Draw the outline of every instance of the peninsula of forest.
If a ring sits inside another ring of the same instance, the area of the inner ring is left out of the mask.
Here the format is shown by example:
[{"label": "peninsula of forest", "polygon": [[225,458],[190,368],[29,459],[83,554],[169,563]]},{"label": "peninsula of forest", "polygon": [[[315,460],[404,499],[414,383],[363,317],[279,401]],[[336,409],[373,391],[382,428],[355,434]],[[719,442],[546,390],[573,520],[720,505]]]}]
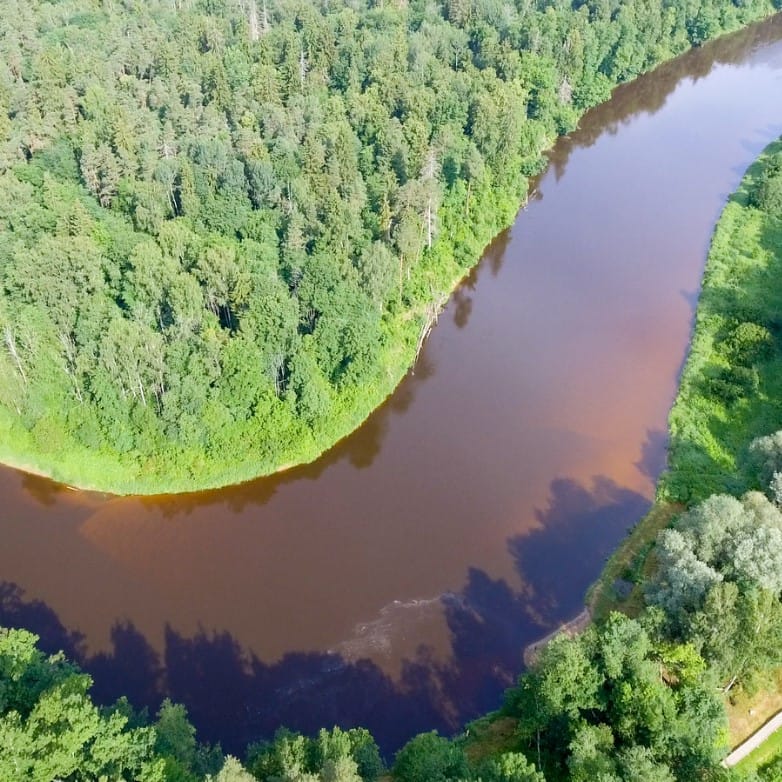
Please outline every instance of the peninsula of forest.
[{"label": "peninsula of forest", "polygon": [[5,0],[0,52],[0,461],[79,487],[118,493],[178,492],[231,484],[313,459],[359,425],[409,369],[438,310],[492,237],[512,220],[556,135],[572,130],[586,109],[606,99],[613,87],[708,39],[774,12],[771,0],[566,1],[408,0],[151,0],[144,2]]}]

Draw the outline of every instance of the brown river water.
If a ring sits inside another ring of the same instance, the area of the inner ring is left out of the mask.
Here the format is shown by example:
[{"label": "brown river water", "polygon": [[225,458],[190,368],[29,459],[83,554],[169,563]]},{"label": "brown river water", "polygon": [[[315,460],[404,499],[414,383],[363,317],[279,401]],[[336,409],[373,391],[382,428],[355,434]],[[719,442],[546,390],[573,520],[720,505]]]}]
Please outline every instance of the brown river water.
[{"label": "brown river water", "polygon": [[483,261],[453,295],[418,362],[394,394],[361,428],[312,465],[224,490],[176,497],[115,498],[84,494],[8,469],[0,469],[0,623],[25,626],[40,634],[46,648],[65,648],[95,676],[95,694],[104,701],[124,693],[154,709],[165,693],[186,704],[202,736],[235,751],[281,724],[308,731],[335,724],[369,726],[387,752],[421,729],[457,730],[464,720],[499,705],[500,694],[522,669],[522,647],[580,610],[585,589],[599,574],[603,561],[647,508],[664,459],[666,419],[686,350],[708,241],[723,204],[761,148],[782,132],[782,17],[700,48],[615,91],[611,101],[585,115],[579,130],[558,142],[528,206],[486,251]]}]

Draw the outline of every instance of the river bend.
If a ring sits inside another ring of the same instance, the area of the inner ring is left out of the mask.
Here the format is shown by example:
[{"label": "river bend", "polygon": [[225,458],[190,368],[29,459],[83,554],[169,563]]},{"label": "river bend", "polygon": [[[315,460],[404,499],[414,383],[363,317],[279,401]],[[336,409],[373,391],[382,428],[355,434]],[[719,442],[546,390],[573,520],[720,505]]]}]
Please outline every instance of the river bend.
[{"label": "river bend", "polygon": [[578,131],[558,142],[525,210],[491,246],[448,304],[413,371],[365,425],[314,464],[233,488],[186,496],[120,499],[84,494],[5,468],[0,471],[0,622],[32,628],[49,648],[65,648],[94,675],[96,695],[105,700],[126,692],[137,704],[155,707],[164,693],[186,704],[202,736],[235,751],[281,724],[307,731],[334,724],[368,726],[388,752],[420,729],[456,730],[463,721],[497,705],[500,692],[519,674],[523,646],[576,612],[606,557],[647,508],[664,458],[666,420],[685,353],[710,233],[728,195],[762,147],[782,133],[782,18],[777,18],[695,50],[614,93],[612,100],[585,116]]}]

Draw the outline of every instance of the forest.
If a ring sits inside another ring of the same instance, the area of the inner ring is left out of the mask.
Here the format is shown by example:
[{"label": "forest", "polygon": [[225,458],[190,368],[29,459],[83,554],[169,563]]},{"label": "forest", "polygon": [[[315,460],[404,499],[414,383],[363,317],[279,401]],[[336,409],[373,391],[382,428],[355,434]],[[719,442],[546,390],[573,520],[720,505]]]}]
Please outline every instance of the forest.
[{"label": "forest", "polygon": [[612,87],[711,37],[773,12],[771,0],[585,0],[442,0],[175,0],[5,1],[0,43],[0,416],[0,460],[82,487],[127,494],[184,491],[233,483],[312,459],[362,422],[403,377],[451,288],[479,258],[482,248],[514,216],[555,137],[574,128],[583,111],[607,98]]},{"label": "forest", "polygon": [[[641,606],[626,604],[623,612],[599,612],[594,622],[577,637],[557,636],[507,692],[499,710],[469,725],[461,736],[450,739],[429,732],[414,737],[391,758],[383,758],[367,730],[333,728],[308,737],[281,728],[273,738],[250,745],[242,758],[225,757],[219,745],[200,744],[184,707],[165,700],[156,715],[136,711],[124,698],[109,706],[97,706],[89,696],[90,678],[61,655],[47,656],[36,648],[36,637],[21,629],[0,629],[0,778],[23,782],[110,780],[159,782],[597,782],[778,782],[782,779],[782,754],[752,769],[721,765],[729,744],[727,709],[738,693],[747,696],[778,685],[782,645],[782,431],[755,436],[755,431],[774,419],[768,411],[758,419],[758,405],[781,405],[774,384],[782,383],[782,345],[777,324],[782,266],[782,141],[773,145],[750,171],[726,207],[713,238],[692,347],[671,419],[672,449],[670,466],[659,487],[659,502],[686,488],[694,499],[678,505],[672,523],[659,533],[633,578],[642,596]],[[706,449],[684,435],[696,431],[715,454],[737,448],[737,470],[702,472],[703,486],[695,481]],[[709,408],[710,426],[686,428]]]},{"label": "forest", "polygon": [[[766,3],[507,3],[500,0],[392,3],[178,2],[174,4],[64,1],[9,4],[2,45],[0,178],[2,354],[0,428],[5,458],[124,491],[221,483],[311,456],[364,414],[405,369],[439,300],[519,203],[548,143],[616,83],[687,47],[770,11]],[[670,466],[658,485],[658,500],[674,509],[673,518],[626,573],[642,602],[602,615],[577,638],[558,637],[507,692],[500,708],[452,739],[425,732],[385,759],[370,734],[360,727],[323,729],[312,737],[281,729],[235,758],[199,741],[184,707],[165,700],[155,714],[137,710],[124,698],[107,705],[93,702],[90,678],[62,654],[46,655],[26,630],[0,628],[0,779],[24,782],[374,782],[657,782],[782,781],[782,758],[748,771],[721,766],[729,742],[726,703],[771,686],[782,661],[782,287],[782,145],[779,141],[752,167],[721,217],[711,247],[692,345],[671,419]]]}]

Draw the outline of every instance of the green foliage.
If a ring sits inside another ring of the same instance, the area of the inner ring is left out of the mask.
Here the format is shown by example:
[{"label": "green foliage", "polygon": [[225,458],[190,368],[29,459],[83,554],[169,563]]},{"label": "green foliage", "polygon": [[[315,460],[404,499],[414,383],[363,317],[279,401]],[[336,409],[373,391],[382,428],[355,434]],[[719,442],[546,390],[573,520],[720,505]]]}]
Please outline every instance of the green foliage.
[{"label": "green foliage", "polygon": [[157,738],[156,743],[157,750],[163,755],[169,756],[188,766],[192,764],[195,758],[196,748],[195,730],[187,718],[187,712],[184,706],[180,704],[173,704],[169,699],[165,699],[158,713],[158,718],[155,724]]},{"label": "green foliage", "polygon": [[354,728],[346,731],[335,726],[331,731],[324,729],[320,730],[317,737],[315,750],[316,764],[324,766],[329,762],[336,763],[344,759],[349,758],[354,761],[361,778],[370,782],[376,779],[385,769],[378,747],[368,730],[361,728]]},{"label": "green foliage", "polygon": [[[92,680],[60,655],[46,657],[35,647],[37,637],[25,631],[0,628],[0,779],[22,782],[52,782],[55,778],[74,782],[199,782],[224,766],[220,748],[196,744],[194,727],[188,722],[185,708],[165,700],[154,726],[147,725],[146,712],[137,713],[124,697],[108,708],[98,708],[92,702],[88,692]],[[225,764],[224,773],[212,782],[241,782],[234,762]]]},{"label": "green foliage", "polygon": [[248,751],[248,767],[252,774],[260,780],[297,779],[309,769],[311,753],[310,741],[302,735],[288,731],[284,729],[279,729],[272,743],[251,746]]},{"label": "green foliage", "polygon": [[757,778],[763,782],[782,782],[782,756],[779,756],[758,768],[757,773]]},{"label": "green foliage", "polygon": [[756,438],[749,444],[749,462],[761,485],[766,485],[770,483],[776,473],[782,469],[782,430]]},{"label": "green foliage", "polygon": [[642,623],[614,613],[601,626],[593,626],[576,638],[557,637],[545,648],[535,668],[521,677],[518,687],[507,691],[504,712],[519,718],[519,734],[525,754],[537,758],[548,779],[595,780],[649,779],[658,780],[690,780],[716,766],[726,717],[704,673],[702,661],[692,647],[677,647],[654,641]]},{"label": "green foliage", "polygon": [[727,203],[713,236],[697,311],[695,330],[677,396],[670,417],[669,465],[658,486],[659,499],[690,504],[716,493],[740,494],[748,489],[767,488],[775,470],[782,466],[772,432],[782,426],[782,353],[779,339],[782,290],[777,282],[782,271],[782,225],[777,214],[764,199],[772,197],[769,183],[782,176],[780,142],[771,145],[745,175],[740,189]]},{"label": "green foliage", "polygon": [[97,779],[126,780],[130,782],[164,782],[164,762],[154,753],[155,733],[151,728],[128,728],[126,716],[119,709],[103,713],[91,702],[88,693],[91,680],[63,661],[61,656],[47,658],[35,648],[37,637],[25,631],[0,629],[0,778],[22,782],[50,782],[54,779],[90,782]]},{"label": "green foliage", "polygon": [[477,770],[477,782],[545,782],[543,775],[522,753],[514,752],[506,752],[490,758],[482,763]]},{"label": "green foliage", "polygon": [[434,732],[417,735],[396,754],[393,770],[393,778],[399,782],[451,782],[466,778],[469,772],[466,759],[460,748]]},{"label": "green foliage", "polygon": [[182,705],[172,703],[169,699],[165,699],[161,706],[154,726],[156,733],[155,747],[158,754],[165,759],[167,782],[198,782],[207,774],[216,773],[223,764],[223,756],[219,746],[197,744],[195,729],[188,719],[186,708]]},{"label": "green foliage", "polygon": [[363,782],[374,782],[384,769],[377,745],[369,732],[362,728],[346,730],[336,727],[331,730],[322,729],[316,738],[311,738],[283,729],[278,730],[273,741],[252,745],[248,750],[248,767],[255,778],[264,782]]},{"label": "green foliage", "polygon": [[768,328],[754,323],[744,321],[731,330],[725,341],[726,354],[733,365],[750,366],[760,361],[765,361],[773,354],[774,342],[773,337]]},{"label": "green foliage", "polygon": [[[555,134],[571,131],[584,110],[607,97],[612,86],[701,41],[771,12],[772,1],[678,0],[658,5],[637,0],[616,4],[441,2],[380,3],[346,0],[304,5],[295,0],[174,3],[158,0],[133,5],[9,0],[3,12],[14,23],[0,39],[0,399],[1,460],[37,468],[63,481],[118,492],[182,491],[231,483],[313,458],[357,425],[391,390],[413,358],[426,314],[477,259],[482,248],[512,217]],[[727,405],[755,388],[753,367],[712,381]]]},{"label": "green foliage", "polygon": [[209,775],[206,778],[206,782],[255,782],[255,778],[249,772],[245,770],[237,759],[229,755],[225,759],[224,765],[216,776],[213,777]]},{"label": "green foliage", "polygon": [[773,216],[782,216],[782,153],[777,153],[770,158],[751,195],[750,202],[755,206]]},{"label": "green foliage", "polygon": [[674,528],[660,532],[657,548],[658,569],[647,589],[649,601],[665,610],[669,630],[675,638],[692,642],[704,656],[726,690],[738,682],[751,691],[765,672],[782,663],[782,607],[778,597],[782,589],[782,512],[761,493],[748,493],[741,501],[721,494],[711,497],[682,516]]}]

